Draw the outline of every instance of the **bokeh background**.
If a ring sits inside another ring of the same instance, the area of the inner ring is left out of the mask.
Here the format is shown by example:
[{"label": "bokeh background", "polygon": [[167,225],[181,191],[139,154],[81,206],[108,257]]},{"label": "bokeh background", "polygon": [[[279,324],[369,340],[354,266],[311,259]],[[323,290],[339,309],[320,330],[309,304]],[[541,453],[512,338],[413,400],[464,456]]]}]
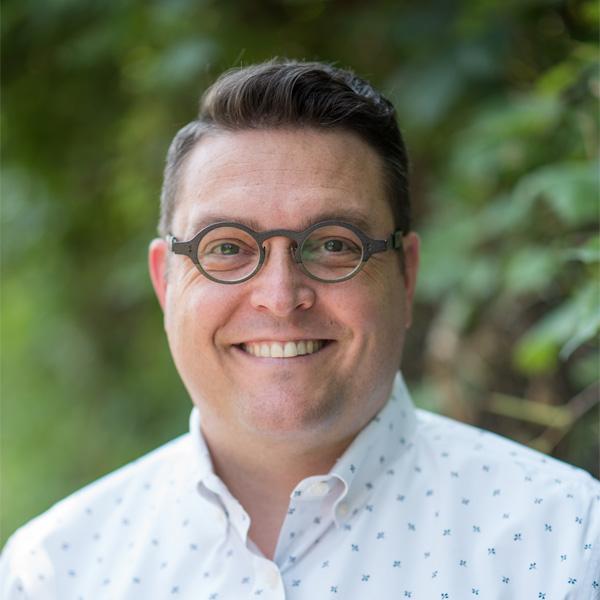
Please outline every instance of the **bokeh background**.
[{"label": "bokeh background", "polygon": [[424,253],[415,322],[403,368],[419,405],[498,432],[598,474],[598,330],[600,322],[600,244],[598,232],[598,3],[569,0],[370,0],[117,0],[4,0],[2,14],[2,353],[1,542],[18,526],[70,492],[185,431],[191,404],[171,362],[162,330],[161,314],[146,273],[146,248],[155,231],[162,165],[169,141],[180,126],[193,119],[199,95],[222,70],[278,56],[324,60],[351,67],[382,89],[395,103],[412,158],[415,224],[423,239]]}]

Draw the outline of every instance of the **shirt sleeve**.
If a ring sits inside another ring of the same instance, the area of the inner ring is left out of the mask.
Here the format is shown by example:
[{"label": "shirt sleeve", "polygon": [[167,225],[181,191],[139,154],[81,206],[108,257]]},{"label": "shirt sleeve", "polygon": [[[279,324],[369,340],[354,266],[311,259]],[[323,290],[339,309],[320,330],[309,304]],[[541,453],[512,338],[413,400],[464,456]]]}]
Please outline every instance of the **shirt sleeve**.
[{"label": "shirt sleeve", "polygon": [[25,528],[18,531],[9,539],[0,556],[0,600],[58,600],[53,565],[43,547],[31,545]]},{"label": "shirt sleeve", "polygon": [[585,567],[582,579],[581,592],[580,600],[600,600],[600,483],[586,473],[585,484],[585,490],[589,499],[587,511],[582,511],[583,519],[586,526],[581,537],[580,546],[583,550],[582,563]]},{"label": "shirt sleeve", "polygon": [[592,554],[588,564],[589,565],[584,575],[582,588],[584,592],[584,594],[581,599],[600,600],[600,535],[596,534],[592,547]]}]

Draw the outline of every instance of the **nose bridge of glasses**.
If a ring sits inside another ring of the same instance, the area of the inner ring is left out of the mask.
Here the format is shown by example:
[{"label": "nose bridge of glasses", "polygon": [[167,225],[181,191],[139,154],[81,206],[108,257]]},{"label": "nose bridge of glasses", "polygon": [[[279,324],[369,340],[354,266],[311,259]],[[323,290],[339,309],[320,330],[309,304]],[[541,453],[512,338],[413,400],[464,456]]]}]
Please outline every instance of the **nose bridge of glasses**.
[{"label": "nose bridge of glasses", "polygon": [[257,236],[260,245],[266,253],[268,250],[264,243],[273,238],[286,238],[292,241],[288,248],[295,262],[300,263],[301,261],[301,256],[299,250],[302,240],[304,234],[292,230],[282,229],[278,229],[262,233]]}]

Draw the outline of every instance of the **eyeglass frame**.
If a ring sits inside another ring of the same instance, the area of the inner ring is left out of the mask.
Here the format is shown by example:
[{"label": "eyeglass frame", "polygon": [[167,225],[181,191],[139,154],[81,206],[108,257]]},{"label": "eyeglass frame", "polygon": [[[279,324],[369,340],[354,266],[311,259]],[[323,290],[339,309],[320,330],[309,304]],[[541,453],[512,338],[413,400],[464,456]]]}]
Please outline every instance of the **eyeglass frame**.
[{"label": "eyeglass frame", "polygon": [[[315,223],[302,231],[279,229],[257,232],[245,225],[240,223],[227,221],[214,223],[200,230],[194,237],[187,241],[179,241],[171,233],[166,236],[170,251],[174,254],[188,256],[200,272],[210,280],[222,284],[238,284],[247,281],[256,275],[262,267],[266,258],[266,251],[263,243],[274,237],[285,237],[292,240],[296,244],[290,246],[294,260],[299,266],[303,273],[312,279],[324,283],[338,283],[349,280],[359,273],[373,254],[391,250],[403,249],[402,240],[406,232],[401,229],[395,230],[385,241],[371,238],[355,225],[336,219],[330,219]],[[302,261],[301,250],[304,243],[315,229],[327,226],[341,226],[347,228],[357,235],[362,244],[362,257],[356,268],[347,275],[339,279],[331,280],[322,279],[309,272]],[[230,227],[237,228],[247,233],[256,241],[259,251],[259,259],[254,269],[246,276],[241,279],[230,281],[217,279],[204,270],[198,258],[198,248],[201,240],[211,231],[221,227]]]}]

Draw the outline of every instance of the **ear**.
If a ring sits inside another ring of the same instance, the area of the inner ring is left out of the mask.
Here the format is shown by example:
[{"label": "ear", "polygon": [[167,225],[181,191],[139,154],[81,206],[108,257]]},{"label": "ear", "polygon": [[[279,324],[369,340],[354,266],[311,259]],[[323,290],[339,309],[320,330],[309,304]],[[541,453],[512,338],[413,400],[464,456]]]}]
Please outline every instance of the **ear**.
[{"label": "ear", "polygon": [[414,232],[409,232],[403,239],[404,261],[404,281],[406,297],[405,313],[405,318],[406,328],[409,328],[412,322],[412,311],[414,295],[416,286],[420,255],[420,237]]},{"label": "ear", "polygon": [[150,276],[155,293],[163,311],[165,307],[165,303],[167,284],[167,268],[168,248],[167,243],[164,239],[156,238],[150,244],[148,254],[148,260]]}]

